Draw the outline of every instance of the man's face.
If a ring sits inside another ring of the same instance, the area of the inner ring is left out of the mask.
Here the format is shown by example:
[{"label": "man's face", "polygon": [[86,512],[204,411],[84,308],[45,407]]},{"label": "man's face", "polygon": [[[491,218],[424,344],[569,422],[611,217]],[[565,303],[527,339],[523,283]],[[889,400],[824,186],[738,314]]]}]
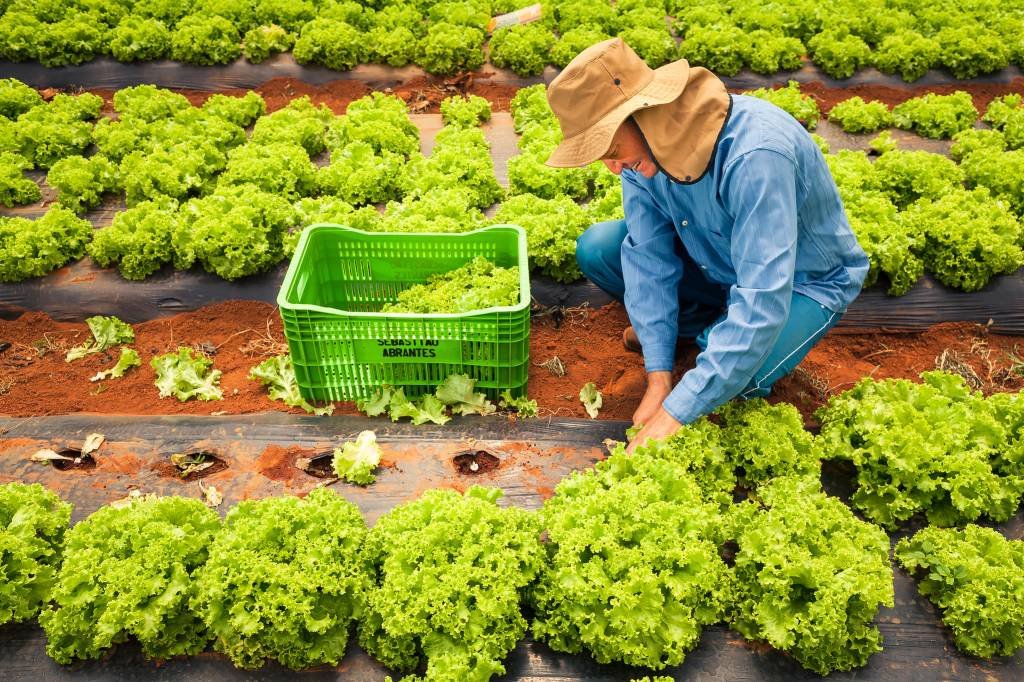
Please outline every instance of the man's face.
[{"label": "man's face", "polygon": [[631,119],[627,119],[619,128],[612,140],[608,153],[602,158],[603,162],[612,173],[619,175],[623,169],[632,169],[638,172],[646,178],[652,178],[658,170],[643,141],[637,124]]}]

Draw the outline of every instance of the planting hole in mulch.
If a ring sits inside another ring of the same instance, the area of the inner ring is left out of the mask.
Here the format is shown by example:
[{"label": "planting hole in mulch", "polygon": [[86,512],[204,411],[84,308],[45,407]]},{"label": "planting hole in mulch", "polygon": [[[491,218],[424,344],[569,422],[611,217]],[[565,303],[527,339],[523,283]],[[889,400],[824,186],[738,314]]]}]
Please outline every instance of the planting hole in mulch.
[{"label": "planting hole in mulch", "polygon": [[202,450],[171,454],[168,461],[157,465],[157,469],[162,475],[190,482],[205,478],[213,474],[228,469],[228,464],[213,452]]},{"label": "planting hole in mulch", "polygon": [[[742,485],[736,485],[733,491],[733,502],[737,504],[751,498],[752,489]],[[737,467],[737,476],[742,477],[745,475],[742,467]]]},{"label": "planting hole in mulch", "polygon": [[453,462],[459,474],[474,476],[490,472],[496,469],[500,466],[500,461],[498,457],[484,450],[469,450],[453,456]]},{"label": "planting hole in mulch", "polygon": [[295,462],[295,467],[299,469],[308,475],[319,479],[338,478],[333,467],[333,451],[328,451],[313,456],[309,458],[298,458]]},{"label": "planting hole in mulch", "polygon": [[822,484],[825,492],[844,501],[849,502],[856,490],[857,472],[856,466],[850,460],[830,459],[822,461]]},{"label": "planting hole in mulch", "polygon": [[733,540],[729,540],[722,545],[719,549],[719,556],[727,566],[731,568],[735,566],[735,557],[739,550],[739,546],[737,542]]},{"label": "planting hole in mulch", "polygon": [[61,471],[76,470],[91,470],[96,468],[96,460],[90,455],[82,455],[81,449],[68,447],[56,451],[56,454],[65,459],[54,459],[50,460],[50,464],[56,469]]}]

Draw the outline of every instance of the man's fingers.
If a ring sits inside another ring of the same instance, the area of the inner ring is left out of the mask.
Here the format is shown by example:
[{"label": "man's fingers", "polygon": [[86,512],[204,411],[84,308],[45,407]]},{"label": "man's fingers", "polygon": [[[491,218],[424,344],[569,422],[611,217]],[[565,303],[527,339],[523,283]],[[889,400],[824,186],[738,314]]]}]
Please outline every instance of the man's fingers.
[{"label": "man's fingers", "polygon": [[641,428],[627,444],[626,449],[626,453],[631,455],[635,450],[638,447],[644,444],[649,438],[646,432],[647,428]]}]

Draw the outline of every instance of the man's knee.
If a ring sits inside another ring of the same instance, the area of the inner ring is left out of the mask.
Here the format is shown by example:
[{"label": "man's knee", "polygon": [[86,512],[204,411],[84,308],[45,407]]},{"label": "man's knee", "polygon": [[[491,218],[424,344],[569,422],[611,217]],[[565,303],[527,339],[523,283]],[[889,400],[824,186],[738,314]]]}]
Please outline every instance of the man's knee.
[{"label": "man's knee", "polygon": [[779,379],[793,372],[810,351],[841,318],[841,313],[831,311],[811,299],[794,293],[789,320],[768,359],[741,394],[743,398],[762,397],[769,395],[772,387]]},{"label": "man's knee", "polygon": [[625,220],[597,223],[588,228],[576,241],[576,257],[580,268],[587,277],[593,280],[594,276],[606,271],[619,261],[621,245],[626,233]]}]

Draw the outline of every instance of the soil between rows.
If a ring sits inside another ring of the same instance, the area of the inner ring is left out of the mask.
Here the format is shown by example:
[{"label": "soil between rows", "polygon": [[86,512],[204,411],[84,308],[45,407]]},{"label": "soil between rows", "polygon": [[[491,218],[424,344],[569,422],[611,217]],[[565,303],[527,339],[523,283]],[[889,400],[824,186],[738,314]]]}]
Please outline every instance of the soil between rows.
[{"label": "soil between rows", "polygon": [[[248,371],[266,357],[287,351],[277,307],[256,301],[227,301],[170,317],[135,324],[136,348],[144,363],[120,379],[90,383],[89,378],[117,362],[117,349],[88,356],[69,365],[63,360],[67,349],[90,338],[86,324],[56,322],[43,313],[29,312],[14,320],[0,320],[0,342],[12,344],[0,353],[0,414],[18,417],[81,413],[154,415],[175,414],[246,414],[273,410],[300,413],[268,398],[263,387],[248,378]],[[947,322],[922,333],[831,333],[809,353],[794,374],[777,383],[772,399],[794,403],[807,418],[831,395],[850,389],[861,377],[915,379],[920,372],[941,366],[964,374],[982,391],[1019,390],[1024,384],[1024,337],[997,335],[976,324]],[[622,306],[614,303],[597,310],[569,309],[564,315],[535,317],[531,329],[531,363],[528,395],[538,401],[541,417],[587,417],[577,395],[585,382],[594,381],[605,398],[599,419],[630,420],[645,389],[645,374],[641,357],[622,348],[621,335],[629,321]],[[149,359],[183,345],[206,351],[222,374],[223,400],[206,402],[159,398]],[[683,352],[676,371],[680,375],[693,364],[695,352]],[[338,402],[335,414],[358,414],[352,402]]]},{"label": "soil between rows", "polygon": [[[200,106],[211,96],[218,94],[241,97],[251,90],[257,92],[264,98],[269,113],[281,109],[297,98],[307,96],[316,104],[325,104],[336,114],[344,114],[349,103],[375,91],[366,82],[349,79],[338,79],[319,85],[288,77],[279,77],[253,88],[225,88],[214,91],[171,88],[184,95],[194,106]],[[441,101],[450,96],[457,94],[482,96],[491,102],[493,111],[509,111],[509,103],[519,88],[514,85],[490,82],[471,73],[464,73],[453,77],[417,76],[385,90],[400,97],[408,104],[410,113],[439,113]],[[83,89],[105,98],[104,113],[112,113],[114,89],[100,88]],[[39,91],[48,99],[61,90],[51,88]]]},{"label": "soil between rows", "polygon": [[[1017,78],[1007,83],[967,81],[949,84],[918,85],[854,84],[842,87],[833,87],[821,81],[801,82],[801,90],[815,99],[824,115],[836,104],[855,95],[867,100],[876,99],[892,106],[927,93],[948,94],[961,90],[970,92],[976,106],[982,113],[994,97],[1012,93],[1024,93],[1024,78]],[[509,103],[520,87],[514,85],[490,81],[485,74],[464,73],[453,77],[417,76],[385,90],[397,95],[407,102],[411,113],[439,113],[440,101],[454,94],[477,95],[490,100],[493,111],[509,111]],[[264,96],[269,112],[277,111],[299,96],[309,96],[314,103],[327,105],[337,114],[343,114],[350,102],[373,92],[365,82],[349,79],[339,79],[319,85],[288,77],[278,77],[251,89]],[[224,88],[216,92],[174,88],[187,97],[193,105],[199,106],[215,93],[242,97],[250,88]],[[113,112],[112,99],[115,89],[85,89],[105,98],[105,112]],[[47,99],[60,90],[51,88],[40,90]],[[742,93],[744,88],[729,88],[732,93]]]}]

